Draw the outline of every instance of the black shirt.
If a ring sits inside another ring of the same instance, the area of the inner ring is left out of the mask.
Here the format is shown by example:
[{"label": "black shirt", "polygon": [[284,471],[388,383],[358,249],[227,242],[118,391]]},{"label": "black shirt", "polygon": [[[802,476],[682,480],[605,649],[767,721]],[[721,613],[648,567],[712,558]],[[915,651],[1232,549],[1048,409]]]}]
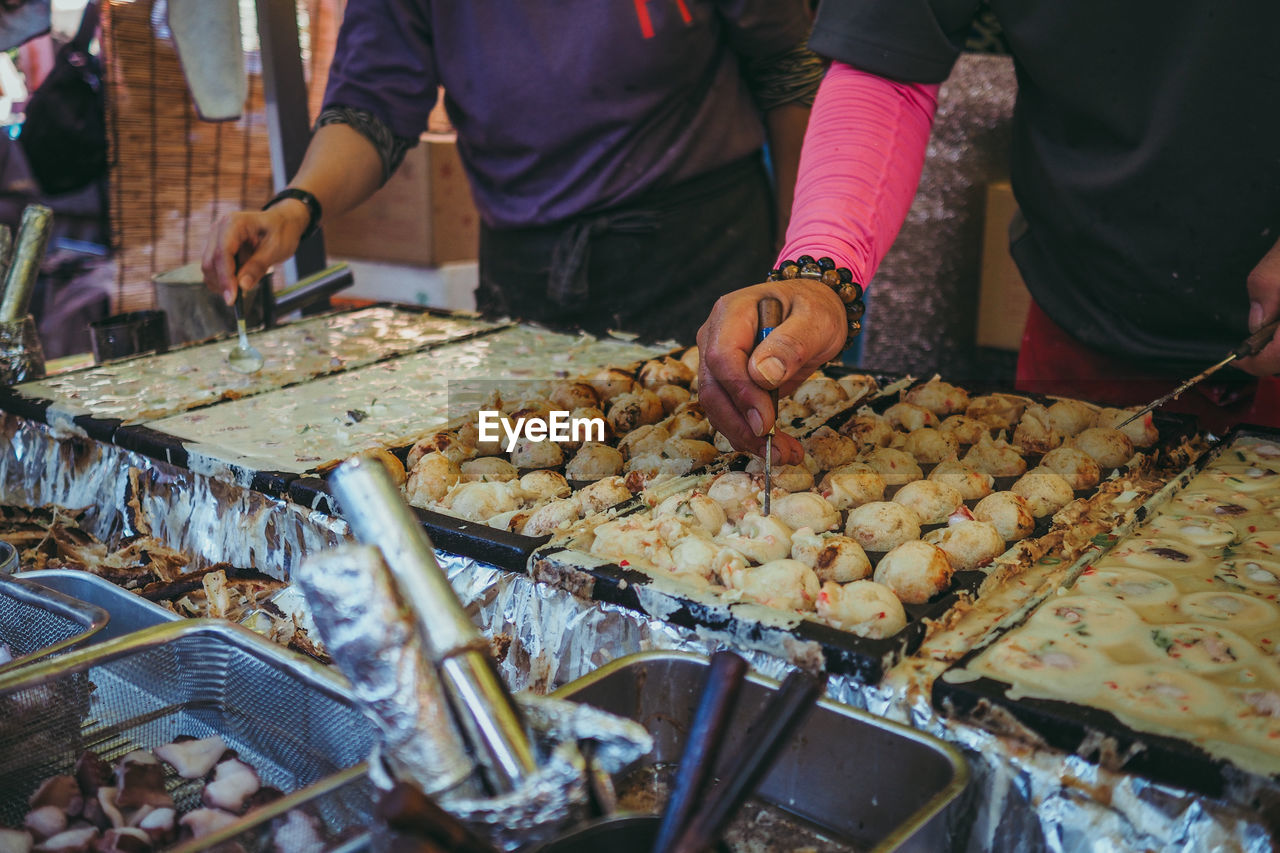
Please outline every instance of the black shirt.
[{"label": "black shirt", "polygon": [[[1247,335],[1247,274],[1280,238],[1280,0],[990,0],[1014,54],[1019,88],[1014,117],[1011,178],[1027,227],[1013,238],[1012,252],[1035,299],[1058,325],[1097,349],[1180,370],[1215,360]],[[810,45],[815,51],[885,77],[920,83],[940,83],[950,72],[980,0],[823,0]]]}]

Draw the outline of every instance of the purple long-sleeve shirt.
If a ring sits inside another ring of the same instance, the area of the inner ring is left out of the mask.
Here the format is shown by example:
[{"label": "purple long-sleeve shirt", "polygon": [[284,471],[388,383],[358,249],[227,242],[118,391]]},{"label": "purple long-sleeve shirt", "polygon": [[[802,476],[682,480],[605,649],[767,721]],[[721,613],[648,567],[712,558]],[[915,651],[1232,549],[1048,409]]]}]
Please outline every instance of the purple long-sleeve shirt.
[{"label": "purple long-sleeve shirt", "polygon": [[543,225],[611,207],[649,190],[701,174],[757,151],[765,141],[762,120],[742,77],[740,62],[780,54],[804,42],[810,22],[802,0],[349,0],[338,40],[324,104],[369,110],[402,138],[416,139],[424,129],[439,86],[446,89],[446,105],[481,216],[493,228]]}]

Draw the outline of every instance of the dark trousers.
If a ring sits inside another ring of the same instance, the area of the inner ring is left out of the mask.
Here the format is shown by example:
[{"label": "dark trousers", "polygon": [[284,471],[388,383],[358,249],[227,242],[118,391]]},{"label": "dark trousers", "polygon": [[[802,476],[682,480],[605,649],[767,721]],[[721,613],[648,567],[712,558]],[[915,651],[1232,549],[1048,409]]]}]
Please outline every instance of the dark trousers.
[{"label": "dark trousers", "polygon": [[721,294],[765,280],[774,260],[773,195],[760,157],[754,156],[673,186],[654,190],[623,206],[549,226],[523,229],[480,229],[480,282],[476,292],[477,308],[487,315],[512,317],[558,328],[579,328],[597,334],[620,329],[650,339],[694,343],[696,332]]}]

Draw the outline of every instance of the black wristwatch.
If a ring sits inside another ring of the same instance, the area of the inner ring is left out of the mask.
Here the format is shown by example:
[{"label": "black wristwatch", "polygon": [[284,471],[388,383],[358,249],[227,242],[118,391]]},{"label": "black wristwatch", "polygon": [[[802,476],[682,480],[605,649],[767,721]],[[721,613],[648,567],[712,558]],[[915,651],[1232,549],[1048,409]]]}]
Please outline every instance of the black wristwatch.
[{"label": "black wristwatch", "polygon": [[318,229],[322,214],[322,208],[317,198],[311,193],[302,189],[290,187],[279,192],[262,207],[264,211],[281,201],[287,199],[295,199],[304,203],[309,211],[309,221],[299,240],[303,241],[310,237]]}]

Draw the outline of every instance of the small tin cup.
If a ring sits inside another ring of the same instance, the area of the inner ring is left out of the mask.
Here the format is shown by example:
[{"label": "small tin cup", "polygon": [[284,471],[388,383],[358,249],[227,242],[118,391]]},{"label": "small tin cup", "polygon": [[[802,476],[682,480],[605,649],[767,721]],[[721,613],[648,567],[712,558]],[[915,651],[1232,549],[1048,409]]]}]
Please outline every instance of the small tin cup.
[{"label": "small tin cup", "polygon": [[168,350],[169,338],[164,311],[146,310],[125,313],[90,322],[91,342],[95,363],[118,359],[151,352],[163,353]]}]

